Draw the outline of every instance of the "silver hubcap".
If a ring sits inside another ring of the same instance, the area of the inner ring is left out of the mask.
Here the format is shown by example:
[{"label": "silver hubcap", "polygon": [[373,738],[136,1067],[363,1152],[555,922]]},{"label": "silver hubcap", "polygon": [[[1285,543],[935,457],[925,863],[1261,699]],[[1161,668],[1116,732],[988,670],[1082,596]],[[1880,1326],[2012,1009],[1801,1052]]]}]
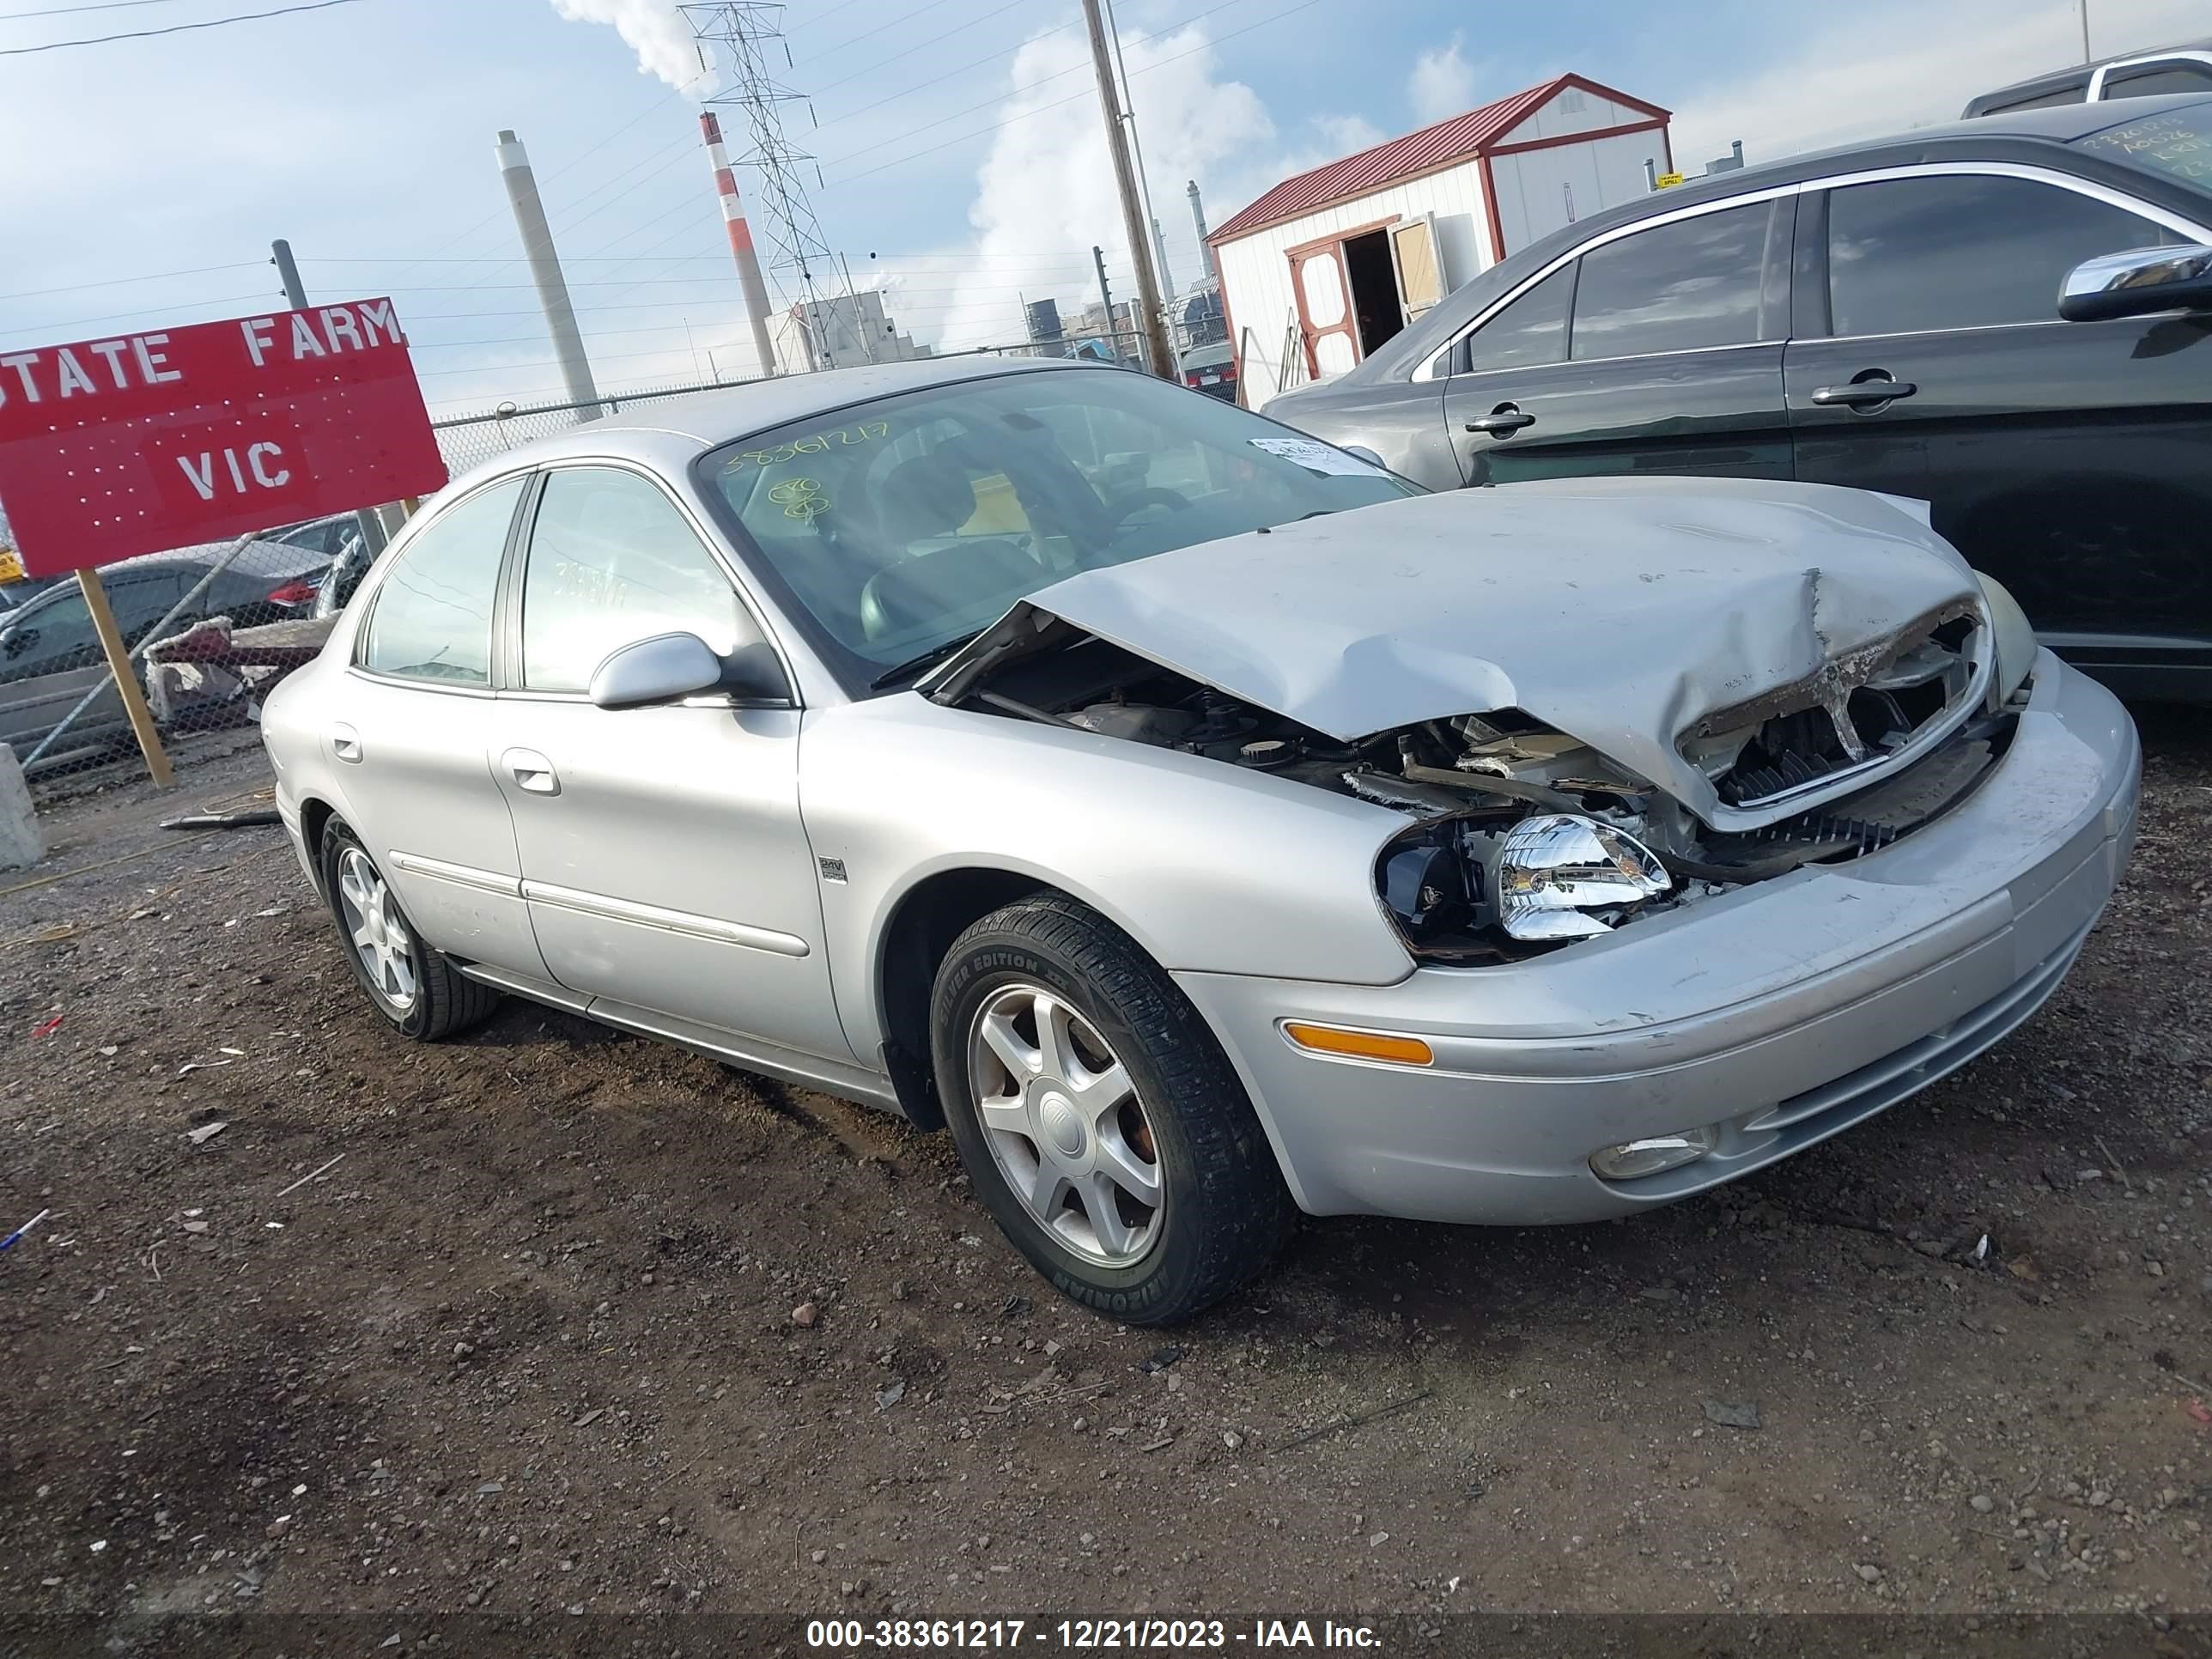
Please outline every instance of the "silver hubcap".
[{"label": "silver hubcap", "polygon": [[380,1000],[394,1012],[404,1014],[412,1007],[418,990],[412,947],[396,902],[386,884],[366,854],[356,848],[343,852],[338,865],[338,893],[346,929],[356,955]]},{"label": "silver hubcap", "polygon": [[1126,1069],[1093,1027],[1056,994],[1032,984],[1015,984],[996,992],[977,1013],[969,1042],[969,1073],[986,1143],[1009,1185],[1032,1216],[1072,1252],[1100,1265],[1122,1267],[1143,1257],[1158,1236],[1164,1197],[1152,1127]]}]

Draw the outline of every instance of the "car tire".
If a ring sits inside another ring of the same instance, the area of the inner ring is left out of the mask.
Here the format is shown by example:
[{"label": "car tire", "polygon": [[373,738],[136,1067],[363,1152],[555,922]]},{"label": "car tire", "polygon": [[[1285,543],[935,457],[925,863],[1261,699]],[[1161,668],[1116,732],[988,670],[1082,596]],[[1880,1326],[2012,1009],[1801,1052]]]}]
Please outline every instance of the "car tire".
[{"label": "car tire", "polygon": [[975,1190],[1005,1235],[1058,1291],[1094,1310],[1133,1325],[1164,1325],[1188,1318],[1261,1270],[1291,1235],[1297,1213],[1249,1097],[1211,1030],[1166,975],[1129,937],[1089,908],[1061,894],[1037,894],[984,916],[956,939],[936,973],[932,1009],[933,1064],[947,1121]]},{"label": "car tire", "polygon": [[498,1008],[500,993],[462,975],[447,958],[428,945],[406,916],[362,842],[344,822],[333,817],[323,828],[318,859],[324,893],[339,931],[341,948],[371,1004],[392,1027],[412,1040],[429,1042],[453,1036],[482,1024]]}]

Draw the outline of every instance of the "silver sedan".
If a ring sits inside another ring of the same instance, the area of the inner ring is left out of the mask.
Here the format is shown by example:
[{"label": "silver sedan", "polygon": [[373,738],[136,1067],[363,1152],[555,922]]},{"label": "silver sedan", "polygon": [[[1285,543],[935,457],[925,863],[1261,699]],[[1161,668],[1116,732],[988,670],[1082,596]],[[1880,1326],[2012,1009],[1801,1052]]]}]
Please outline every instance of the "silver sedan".
[{"label": "silver sedan", "polygon": [[2002,588],[1972,574],[1910,501],[1818,486],[1692,479],[1574,481],[1427,495],[1370,463],[1218,401],[1105,367],[967,360],[821,374],[670,403],[520,450],[449,486],[378,561],[319,658],[270,696],[264,720],[282,814],[374,1009],[406,1037],[450,1036],[513,993],[949,1129],[993,1218],[1055,1287],[1118,1319],[1164,1323],[1217,1299],[1266,1263],[1302,1210],[1516,1224],[1620,1216],[1730,1181],[1889,1108],[2000,1039],[2052,994],[2112,891],[2133,842],[2140,751],[2113,698],[2042,650]]}]

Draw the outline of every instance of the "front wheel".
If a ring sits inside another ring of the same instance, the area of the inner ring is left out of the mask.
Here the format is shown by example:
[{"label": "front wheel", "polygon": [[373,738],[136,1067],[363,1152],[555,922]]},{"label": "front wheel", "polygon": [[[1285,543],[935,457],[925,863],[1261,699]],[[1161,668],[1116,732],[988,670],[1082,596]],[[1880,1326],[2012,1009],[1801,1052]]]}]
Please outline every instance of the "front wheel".
[{"label": "front wheel", "polygon": [[1040,895],[1004,908],[973,925],[955,943],[938,971],[933,1005],[934,1067],[949,1125],[976,1190],[1004,1233],[1058,1290],[1090,1308],[1136,1325],[1175,1323],[1218,1299],[1262,1268],[1286,1237],[1297,1214],[1249,1100],[1212,1034],[1164,972],[1127,937],[1090,908],[1061,895]]}]

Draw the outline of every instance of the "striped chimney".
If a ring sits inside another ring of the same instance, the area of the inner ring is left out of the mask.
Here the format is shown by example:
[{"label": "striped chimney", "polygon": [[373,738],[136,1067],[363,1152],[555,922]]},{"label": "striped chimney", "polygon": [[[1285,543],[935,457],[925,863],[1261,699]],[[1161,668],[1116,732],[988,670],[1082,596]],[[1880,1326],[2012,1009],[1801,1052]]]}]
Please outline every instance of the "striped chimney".
[{"label": "striped chimney", "polygon": [[716,112],[702,110],[700,118],[722,212],[736,263],[763,374],[773,376],[778,370],[769,331],[769,308],[762,274]]}]

